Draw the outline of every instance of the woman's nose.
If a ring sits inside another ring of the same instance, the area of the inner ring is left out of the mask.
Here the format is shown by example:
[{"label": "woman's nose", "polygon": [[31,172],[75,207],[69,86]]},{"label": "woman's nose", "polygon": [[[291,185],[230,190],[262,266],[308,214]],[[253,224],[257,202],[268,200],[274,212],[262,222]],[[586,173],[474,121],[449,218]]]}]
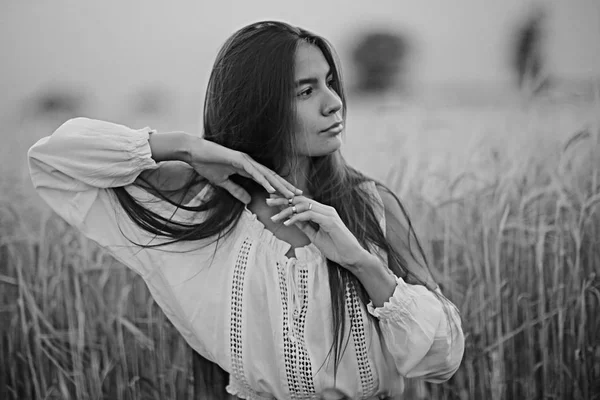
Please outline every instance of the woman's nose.
[{"label": "woman's nose", "polygon": [[342,108],[343,104],[339,95],[332,89],[327,92],[324,108],[324,115],[330,115],[336,113]]}]

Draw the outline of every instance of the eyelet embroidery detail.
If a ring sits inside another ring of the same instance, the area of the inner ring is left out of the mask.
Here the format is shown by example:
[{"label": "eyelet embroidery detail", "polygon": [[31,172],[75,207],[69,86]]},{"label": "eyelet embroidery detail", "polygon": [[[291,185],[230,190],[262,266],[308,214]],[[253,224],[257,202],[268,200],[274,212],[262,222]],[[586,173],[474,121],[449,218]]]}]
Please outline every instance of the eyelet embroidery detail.
[{"label": "eyelet embroidery detail", "polygon": [[231,372],[242,388],[251,389],[246,380],[243,367],[242,326],[242,314],[244,282],[249,253],[251,249],[252,244],[250,240],[246,239],[242,245],[237,258],[234,269],[232,283],[232,291],[230,329]]},{"label": "eyelet embroidery detail", "polygon": [[309,356],[306,349],[306,344],[304,338],[304,332],[307,310],[308,289],[307,285],[308,277],[308,272],[307,268],[303,266],[300,270],[300,292],[302,297],[301,302],[302,305],[297,323],[299,344],[301,356],[299,364],[300,380],[301,385],[305,394],[314,394],[315,392],[314,384],[312,374],[312,368]]},{"label": "eyelet embroidery detail", "polygon": [[289,314],[286,275],[286,269],[290,267],[284,263],[277,263],[280,292],[283,310],[284,354],[285,368],[287,379],[288,390],[290,394],[290,398],[294,400],[316,398],[311,364],[306,348],[306,344],[304,338],[304,331],[307,309],[308,289],[307,285],[308,277],[308,269],[304,266],[299,267],[300,310],[296,310],[298,317],[293,319],[293,326],[290,327],[288,323],[288,312]]},{"label": "eyelet embroidery detail", "polygon": [[361,399],[367,399],[373,396],[374,392],[374,380],[370,363],[367,354],[365,329],[361,309],[361,304],[354,284],[350,282],[346,288],[346,297],[347,305],[351,322],[353,342],[357,358],[359,374],[362,390],[362,395]]}]

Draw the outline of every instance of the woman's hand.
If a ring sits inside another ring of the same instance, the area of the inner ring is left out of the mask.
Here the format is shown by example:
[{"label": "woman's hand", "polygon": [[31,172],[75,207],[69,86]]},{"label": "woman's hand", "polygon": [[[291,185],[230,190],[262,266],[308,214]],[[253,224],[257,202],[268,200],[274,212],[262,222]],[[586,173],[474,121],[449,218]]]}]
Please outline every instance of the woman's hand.
[{"label": "woman's hand", "polygon": [[[335,209],[302,196],[296,196],[290,200],[277,195],[272,195],[266,201],[268,206],[282,206],[287,207],[271,218],[275,222],[282,221],[287,226],[294,224],[306,234],[311,241],[323,254],[327,258],[350,270],[370,255],[360,244],[356,238],[344,224]],[[319,226],[317,230],[308,222],[312,222]]]},{"label": "woman's hand", "polygon": [[277,192],[284,196],[290,198],[303,192],[271,170],[255,161],[247,154],[227,148],[216,143],[200,138],[194,138],[188,154],[185,161],[194,168],[197,173],[215,185],[223,188],[247,205],[251,200],[250,194],[240,186],[229,179],[231,175],[237,174],[254,180],[261,185],[271,194]]}]

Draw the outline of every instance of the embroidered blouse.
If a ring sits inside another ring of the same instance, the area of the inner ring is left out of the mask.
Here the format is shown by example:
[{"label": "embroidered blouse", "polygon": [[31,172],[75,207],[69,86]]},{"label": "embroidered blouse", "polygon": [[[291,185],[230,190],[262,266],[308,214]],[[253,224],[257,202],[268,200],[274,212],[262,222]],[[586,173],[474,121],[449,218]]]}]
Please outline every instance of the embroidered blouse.
[{"label": "embroidered blouse", "polygon": [[[132,184],[143,171],[164,168],[169,162],[156,163],[152,158],[148,138],[153,132],[150,128],[134,129],[108,122],[76,117],[66,122],[51,135],[40,139],[28,152],[30,175],[37,192],[57,214],[142,277],[155,301],[191,347],[204,357],[218,364],[230,374],[229,393],[251,400],[274,399],[315,399],[334,386],[333,356],[328,357],[332,342],[332,314],[326,260],[313,243],[295,250],[295,257],[286,257],[291,245],[279,239],[247,208],[230,235],[217,244],[213,240],[180,242],[157,248],[142,248],[129,242],[154,244],[164,241],[138,227],[125,213],[109,188],[122,187],[148,208],[172,219],[190,223],[202,221],[206,213],[178,209]],[[459,367],[464,352],[464,339],[458,310],[450,301],[420,285],[412,285],[397,277],[397,285],[391,298],[381,308],[363,304],[352,286],[346,288],[346,327],[352,326],[348,342],[338,367],[335,389],[353,399],[374,399],[400,394],[403,389],[403,377],[422,378],[431,382],[442,382],[450,378]],[[375,210],[385,233],[384,206],[372,181],[366,184],[377,200]],[[208,193],[211,185],[207,185],[186,205],[197,205]],[[380,336],[367,313],[377,317],[381,331]]]}]

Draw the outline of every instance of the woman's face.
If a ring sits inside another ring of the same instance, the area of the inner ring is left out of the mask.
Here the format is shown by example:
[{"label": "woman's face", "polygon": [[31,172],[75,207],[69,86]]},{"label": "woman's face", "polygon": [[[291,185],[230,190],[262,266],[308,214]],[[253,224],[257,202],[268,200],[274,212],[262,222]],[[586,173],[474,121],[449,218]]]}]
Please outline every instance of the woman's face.
[{"label": "woman's face", "polygon": [[341,112],[342,108],[342,101],[332,87],[332,76],[330,72],[330,67],[323,54],[317,46],[306,43],[300,43],[295,56],[295,80],[296,84],[295,97],[296,120],[294,126],[294,131],[298,155],[314,157],[329,154],[339,149],[341,145],[341,133],[343,129]]}]

